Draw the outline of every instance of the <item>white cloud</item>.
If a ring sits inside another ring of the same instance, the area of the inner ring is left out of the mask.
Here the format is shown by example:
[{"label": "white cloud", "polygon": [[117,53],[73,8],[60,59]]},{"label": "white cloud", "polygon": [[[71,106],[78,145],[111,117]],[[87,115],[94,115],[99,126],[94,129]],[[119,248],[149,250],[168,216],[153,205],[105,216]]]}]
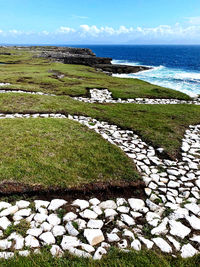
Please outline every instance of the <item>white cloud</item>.
[{"label": "white cloud", "polygon": [[75,32],[75,29],[68,27],[61,26],[57,31],[57,32],[62,33],[66,33],[66,34],[71,32]]},{"label": "white cloud", "polygon": [[12,29],[14,30],[9,30],[9,33],[16,35],[20,35],[24,33],[23,32],[18,30]]},{"label": "white cloud", "polygon": [[200,16],[198,17],[190,17],[186,18],[190,24],[196,25],[200,25]]},{"label": "white cloud", "polygon": [[43,33],[41,34],[48,35],[49,35],[49,32],[45,30],[41,32]]},{"label": "white cloud", "polygon": [[74,43],[195,43],[200,44],[200,25],[186,24],[188,25],[184,26],[178,23],[174,25],[160,25],[156,27],[127,27],[123,25],[117,28],[106,26],[87,25],[87,24],[80,25],[77,29],[66,26],[62,26],[56,30],[51,32],[46,30],[39,32],[30,31],[30,32],[19,31],[19,30],[0,31],[1,36],[4,36],[11,39],[12,37],[16,39],[18,35],[20,40],[25,40],[27,35],[36,40],[36,39],[40,42],[41,40],[45,40],[50,43],[57,43],[61,42]]}]

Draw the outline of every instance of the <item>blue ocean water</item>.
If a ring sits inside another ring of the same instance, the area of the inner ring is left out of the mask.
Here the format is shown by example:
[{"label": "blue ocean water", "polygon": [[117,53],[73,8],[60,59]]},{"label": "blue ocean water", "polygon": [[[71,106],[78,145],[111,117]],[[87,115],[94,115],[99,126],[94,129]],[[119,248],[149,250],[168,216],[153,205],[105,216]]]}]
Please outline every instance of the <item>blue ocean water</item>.
[{"label": "blue ocean water", "polygon": [[152,70],[140,72],[135,74],[123,75],[118,75],[116,76],[127,78],[138,78],[151,83],[181,91],[189,95],[194,96],[200,94],[200,46],[194,45],[131,45],[85,45],[80,47],[86,47],[91,49],[95,52],[97,56],[110,57],[113,59],[113,63],[136,65],[143,65],[152,67]]}]

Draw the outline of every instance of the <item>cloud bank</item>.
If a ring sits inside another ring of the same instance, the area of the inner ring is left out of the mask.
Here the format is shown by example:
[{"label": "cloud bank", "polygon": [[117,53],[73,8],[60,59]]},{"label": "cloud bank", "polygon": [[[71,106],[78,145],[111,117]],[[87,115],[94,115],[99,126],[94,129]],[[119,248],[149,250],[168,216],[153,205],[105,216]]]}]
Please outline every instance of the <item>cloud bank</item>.
[{"label": "cloud bank", "polygon": [[200,17],[193,17],[187,18],[188,22],[185,27],[177,22],[174,26],[167,25],[159,25],[159,26],[150,28],[146,27],[130,27],[122,26],[115,28],[108,26],[97,27],[96,25],[90,25],[84,24],[75,29],[67,25],[63,25],[51,32],[44,29],[40,32],[28,31],[30,32],[25,32],[21,30],[12,29],[8,31],[4,31],[3,29],[0,29],[0,43],[34,43],[46,43],[63,44],[78,43],[82,44],[87,43],[103,43],[114,44],[112,43],[121,44],[138,44],[147,43],[151,44],[162,43],[180,43],[187,44],[189,43],[200,44]]}]

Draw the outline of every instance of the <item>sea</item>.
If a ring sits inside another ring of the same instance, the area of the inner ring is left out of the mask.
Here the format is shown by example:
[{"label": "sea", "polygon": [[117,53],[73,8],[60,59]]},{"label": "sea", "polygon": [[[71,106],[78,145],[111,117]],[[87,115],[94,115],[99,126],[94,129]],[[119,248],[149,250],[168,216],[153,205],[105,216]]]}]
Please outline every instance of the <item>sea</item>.
[{"label": "sea", "polygon": [[112,64],[125,64],[135,66],[139,65],[148,66],[152,68],[151,70],[141,72],[134,74],[116,74],[115,76],[126,78],[137,78],[151,83],[183,92],[193,97],[200,95],[200,45],[83,45],[77,46],[74,47],[83,47],[92,49],[98,57],[112,57]]}]

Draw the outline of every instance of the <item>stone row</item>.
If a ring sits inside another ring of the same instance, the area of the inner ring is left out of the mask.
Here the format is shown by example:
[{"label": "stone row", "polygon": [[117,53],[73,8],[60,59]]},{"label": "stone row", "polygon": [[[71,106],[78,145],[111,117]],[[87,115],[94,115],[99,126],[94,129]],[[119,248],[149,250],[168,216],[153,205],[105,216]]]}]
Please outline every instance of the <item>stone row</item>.
[{"label": "stone row", "polygon": [[[0,214],[2,225],[2,238],[0,242],[0,249],[4,250],[0,256],[6,258],[13,253],[10,249],[14,246],[10,239],[16,240],[17,231],[10,237],[5,237],[4,228],[7,222],[8,227],[12,224],[19,224],[24,218],[29,220],[30,228],[23,240],[26,247],[33,249],[32,242],[37,245],[37,249],[46,244],[52,246],[50,250],[53,256],[62,255],[64,251],[83,257],[92,257],[99,260],[109,249],[110,245],[114,245],[121,249],[126,251],[130,249],[140,250],[144,246],[149,249],[157,248],[166,253],[179,254],[183,257],[189,257],[198,253],[200,249],[200,201],[199,197],[200,185],[200,172],[199,168],[200,160],[200,125],[190,126],[185,133],[182,145],[182,160],[171,161],[163,158],[163,148],[155,149],[142,141],[139,136],[128,130],[123,130],[115,125],[93,119],[89,117],[67,115],[69,119],[76,121],[95,131],[108,141],[120,148],[132,159],[146,184],[145,192],[147,196],[146,200],[132,198],[128,199],[105,200],[101,203],[98,199],[82,200],[77,200],[69,204],[72,210],[67,212],[63,218],[58,217],[64,212],[55,211],[67,203],[63,200],[54,200],[50,203],[43,202],[42,206],[38,206],[31,209],[22,205],[16,209],[17,203],[10,207],[10,203],[4,204],[9,206],[0,206]],[[0,114],[0,118],[35,118],[40,117],[47,118],[68,118],[63,114],[38,114]],[[29,250],[23,251],[22,245],[18,251],[25,255],[29,255]],[[13,220],[9,221],[12,214]],[[62,203],[61,206],[54,203]],[[52,217],[56,222],[51,221]],[[41,231],[45,226],[45,230]]]},{"label": "stone row", "polygon": [[113,99],[112,94],[108,89],[91,89],[90,92],[90,98],[80,97],[74,97],[74,99],[80,101],[88,103],[125,103],[144,104],[189,104],[200,105],[200,98],[194,98],[193,100],[189,101],[174,99],[157,99],[143,98],[139,98],[123,100],[119,98],[120,99]]},{"label": "stone row", "polygon": [[[131,249],[138,251],[143,248],[150,249],[159,249],[163,252],[175,255],[179,254],[184,258],[192,256],[199,253],[200,245],[200,235],[188,227],[182,222],[174,217],[175,213],[185,216],[189,223],[191,218],[195,217],[196,212],[189,204],[185,204],[183,208],[173,209],[166,217],[166,211],[167,207],[151,202],[148,198],[146,201],[136,198],[119,198],[112,200],[105,200],[101,201],[95,197],[88,200],[77,199],[69,203],[63,199],[54,199],[50,201],[40,200],[36,200],[32,202],[25,200],[21,200],[11,203],[0,201],[0,258],[8,258],[12,257],[17,253],[23,256],[27,256],[31,253],[40,253],[41,248],[48,245],[51,255],[61,257],[66,251],[71,254],[82,257],[91,258],[97,260],[101,259],[103,255],[107,254],[111,246],[115,246],[124,251],[127,252]],[[199,231],[199,223],[195,229]],[[190,205],[195,205],[192,201]]]}]

